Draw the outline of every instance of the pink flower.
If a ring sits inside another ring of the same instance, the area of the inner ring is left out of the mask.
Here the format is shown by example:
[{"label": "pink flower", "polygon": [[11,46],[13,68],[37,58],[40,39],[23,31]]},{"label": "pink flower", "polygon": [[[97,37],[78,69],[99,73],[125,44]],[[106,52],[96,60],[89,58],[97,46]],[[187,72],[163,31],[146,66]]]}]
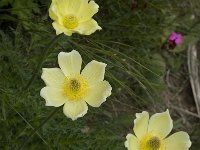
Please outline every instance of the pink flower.
[{"label": "pink flower", "polygon": [[177,44],[182,44],[183,43],[182,34],[179,34],[175,32],[172,32],[169,37],[169,40],[175,42]]}]

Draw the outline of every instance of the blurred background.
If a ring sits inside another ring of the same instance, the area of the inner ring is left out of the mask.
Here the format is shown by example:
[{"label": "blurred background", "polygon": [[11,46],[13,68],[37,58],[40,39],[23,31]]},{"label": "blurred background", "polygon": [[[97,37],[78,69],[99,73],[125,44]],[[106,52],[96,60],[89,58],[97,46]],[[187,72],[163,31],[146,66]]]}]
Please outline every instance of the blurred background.
[{"label": "blurred background", "polygon": [[[56,36],[55,31],[51,25],[52,21],[49,17],[48,12],[51,0],[0,0],[0,112],[0,149],[5,150],[36,150],[125,150],[124,144],[127,133],[133,133],[132,129],[136,113],[146,110],[151,114],[164,111],[168,108],[174,122],[174,127],[172,133],[182,130],[188,132],[191,138],[192,144],[191,150],[198,150],[200,147],[200,115],[199,109],[200,105],[199,96],[200,89],[198,76],[199,60],[198,50],[200,47],[198,43],[200,39],[200,5],[199,0],[101,0],[94,0],[100,7],[99,11],[94,17],[103,29],[89,36],[85,36],[74,34],[70,37],[64,35]],[[112,94],[102,106],[98,108],[89,107],[88,113],[83,117],[75,121],[73,121],[65,116],[61,109],[54,113],[56,107],[45,107],[45,101],[39,94],[41,88],[45,86],[41,78],[41,68],[48,68],[58,67],[57,56],[60,51],[70,52],[72,49],[76,49],[82,54],[84,66],[93,59],[107,63],[106,74],[105,79],[110,82],[113,88]],[[168,48],[168,37],[173,30],[183,35],[183,44]]]}]

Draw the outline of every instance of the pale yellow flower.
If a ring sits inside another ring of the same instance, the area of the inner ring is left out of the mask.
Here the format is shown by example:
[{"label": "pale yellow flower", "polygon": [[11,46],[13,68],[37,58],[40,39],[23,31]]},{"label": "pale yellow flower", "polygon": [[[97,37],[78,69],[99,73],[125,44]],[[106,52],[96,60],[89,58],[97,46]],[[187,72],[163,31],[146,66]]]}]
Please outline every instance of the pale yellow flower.
[{"label": "pale yellow flower", "polygon": [[158,113],[154,114],[149,120],[149,113],[145,111],[136,114],[136,118],[134,121],[134,126],[133,130],[135,134],[136,135],[130,134],[126,135],[127,140],[125,143],[125,147],[126,147],[130,150],[187,150],[191,147],[191,142],[189,136],[186,132],[181,131],[173,134],[171,136],[167,137],[168,135],[171,131],[173,127],[173,122],[171,118],[168,109],[167,111],[162,113]]},{"label": "pale yellow flower", "polygon": [[105,70],[106,64],[94,60],[87,64],[80,74],[81,69],[82,61],[81,55],[76,51],[74,50],[68,53],[60,52],[58,56],[58,61],[60,68],[43,68],[43,72],[41,77],[44,81],[46,83],[46,87],[42,88],[40,94],[46,101],[46,106],[51,106],[58,107],[64,104],[63,111],[65,115],[73,120],[75,120],[80,117],[84,116],[87,112],[88,108],[87,103],[93,107],[98,107],[104,102],[105,102],[107,97],[111,95],[112,86],[106,81],[104,79]]},{"label": "pale yellow flower", "polygon": [[57,35],[63,33],[69,36],[71,36],[73,32],[74,33],[84,34],[85,35],[89,35],[93,33],[97,30],[100,30],[101,28],[98,24],[93,18],[92,20],[93,15],[97,13],[99,8],[99,7],[94,1],[84,0],[52,0],[51,7],[50,5],[49,11],[49,15],[54,22],[52,24],[55,30]]}]

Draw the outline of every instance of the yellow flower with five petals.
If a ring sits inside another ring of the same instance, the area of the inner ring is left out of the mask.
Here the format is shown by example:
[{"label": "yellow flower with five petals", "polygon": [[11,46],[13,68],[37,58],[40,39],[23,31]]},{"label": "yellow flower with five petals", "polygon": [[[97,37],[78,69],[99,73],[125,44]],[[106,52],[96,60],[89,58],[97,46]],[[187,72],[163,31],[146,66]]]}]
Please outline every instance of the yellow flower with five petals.
[{"label": "yellow flower with five petals", "polygon": [[127,139],[125,143],[125,147],[126,147],[130,150],[188,150],[191,145],[191,142],[188,134],[187,133],[182,131],[175,133],[168,137],[167,136],[171,131],[173,127],[173,122],[171,118],[168,109],[166,112],[154,114],[150,119],[149,117],[149,113],[145,111],[136,114],[136,118],[134,121],[134,128],[133,128],[135,135],[129,133],[126,137]]},{"label": "yellow flower with five petals", "polygon": [[87,64],[80,74],[82,62],[81,54],[74,50],[68,53],[60,52],[58,56],[58,61],[60,68],[43,68],[43,72],[41,77],[44,81],[47,86],[41,89],[40,94],[46,101],[46,106],[51,106],[58,107],[64,104],[63,111],[65,115],[73,120],[75,120],[80,117],[84,116],[87,112],[88,108],[87,103],[91,106],[95,107],[99,107],[103,102],[105,102],[107,97],[111,95],[112,86],[106,80],[105,82],[104,77],[106,64],[94,60]]},{"label": "yellow flower with five petals", "polygon": [[57,35],[63,33],[71,37],[72,33],[77,33],[85,35],[89,35],[93,33],[97,30],[101,30],[101,28],[98,24],[93,18],[92,20],[93,15],[97,13],[99,8],[99,7],[94,1],[84,0],[52,0],[52,2],[49,9],[49,15],[52,20],[55,20],[52,24],[55,30]]}]

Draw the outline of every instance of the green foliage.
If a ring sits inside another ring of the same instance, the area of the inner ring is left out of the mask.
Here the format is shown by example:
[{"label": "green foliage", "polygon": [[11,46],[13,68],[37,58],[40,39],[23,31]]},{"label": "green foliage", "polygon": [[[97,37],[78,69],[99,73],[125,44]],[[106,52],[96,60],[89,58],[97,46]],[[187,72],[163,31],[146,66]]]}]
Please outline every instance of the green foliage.
[{"label": "green foliage", "polygon": [[[162,43],[167,40],[169,33],[174,30],[182,31],[188,39],[194,41],[198,39],[199,29],[199,23],[193,27],[193,22],[188,22],[188,17],[194,13],[191,9],[192,5],[185,8],[185,14],[181,11],[184,6],[179,6],[180,0],[170,1],[160,0],[162,1],[153,0],[149,1],[143,0],[138,1],[138,5],[133,7],[131,1],[117,0],[104,1],[96,0],[100,7],[99,13],[95,16],[103,30],[90,36],[73,35],[72,37],[60,36],[55,43],[48,47],[56,35],[54,30],[48,17],[48,8],[51,1],[25,0],[4,0],[0,2],[0,65],[0,100],[1,113],[0,124],[2,125],[0,129],[0,149],[15,149],[19,148],[26,142],[24,149],[39,149],[43,150],[47,149],[72,150],[119,150],[124,149],[124,143],[126,134],[132,131],[133,122],[135,113],[154,106],[161,100],[160,93],[165,89],[164,76],[166,70],[169,66],[176,70],[178,70],[182,62],[180,51],[185,50],[185,46],[175,55],[179,57],[171,57],[175,52],[165,51],[161,50]],[[45,102],[39,95],[40,89],[45,85],[40,78],[41,74],[41,66],[50,68],[57,67],[57,56],[60,51],[70,52],[73,48],[77,50],[81,53],[84,61],[84,65],[93,59],[107,63],[106,74],[106,78],[111,84],[113,88],[112,95],[100,108],[90,108],[86,116],[74,122],[64,116],[61,109],[48,121],[27,141],[34,129],[40,125],[49,115],[54,108],[45,106]],[[194,6],[198,6],[197,0],[193,0]],[[191,138],[197,141],[196,134]],[[185,3],[189,3],[189,0],[185,0]],[[196,141],[196,145],[200,144]]]}]

